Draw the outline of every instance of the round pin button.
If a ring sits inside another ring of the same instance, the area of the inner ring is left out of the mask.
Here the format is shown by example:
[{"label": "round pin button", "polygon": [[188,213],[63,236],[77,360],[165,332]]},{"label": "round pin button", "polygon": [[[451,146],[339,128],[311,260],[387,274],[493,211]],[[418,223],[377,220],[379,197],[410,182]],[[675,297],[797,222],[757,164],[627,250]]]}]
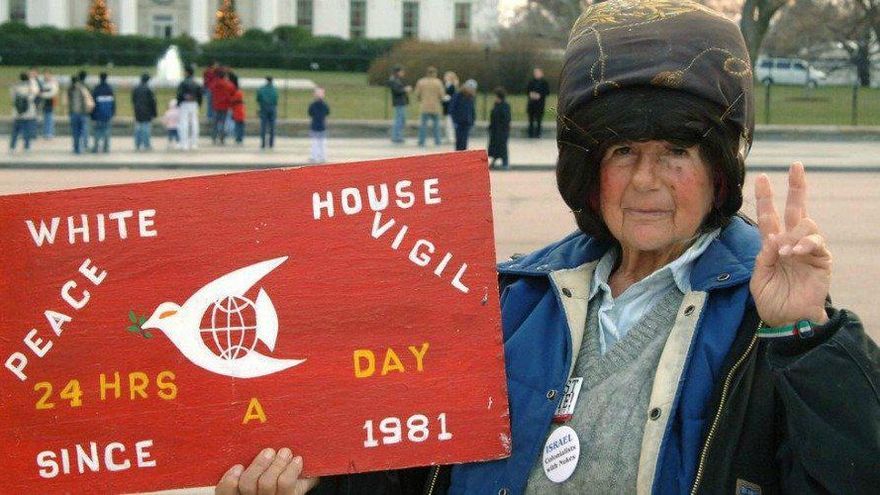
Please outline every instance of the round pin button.
[{"label": "round pin button", "polygon": [[580,455],[580,444],[576,431],[568,426],[561,426],[551,433],[544,446],[542,464],[546,476],[554,483],[562,483],[569,479],[575,471]]}]

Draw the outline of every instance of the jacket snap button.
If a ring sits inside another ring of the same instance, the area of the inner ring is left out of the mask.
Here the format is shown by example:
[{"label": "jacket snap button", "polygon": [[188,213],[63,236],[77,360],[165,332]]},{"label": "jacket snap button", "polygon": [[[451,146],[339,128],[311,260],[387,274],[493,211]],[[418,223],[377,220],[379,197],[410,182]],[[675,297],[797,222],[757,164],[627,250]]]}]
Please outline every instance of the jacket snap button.
[{"label": "jacket snap button", "polygon": [[566,297],[572,297],[572,293],[570,289],[566,288],[564,288],[563,287],[562,292]]},{"label": "jacket snap button", "polygon": [[547,399],[552,401],[553,400],[554,400],[557,395],[557,391],[554,389],[550,389],[546,394]]},{"label": "jacket snap button", "polygon": [[650,419],[655,421],[659,419],[661,416],[662,412],[660,408],[656,408],[651,409],[649,415]]},{"label": "jacket snap button", "polygon": [[508,495],[509,493],[509,492],[506,488],[502,488],[498,491],[498,495]]},{"label": "jacket snap button", "polygon": [[719,275],[718,275],[716,280],[720,282],[726,281],[726,280],[730,279],[730,274],[728,273],[723,273]]},{"label": "jacket snap button", "polygon": [[684,315],[687,316],[688,316],[692,315],[695,309],[695,306],[693,305],[689,305],[684,311]]}]

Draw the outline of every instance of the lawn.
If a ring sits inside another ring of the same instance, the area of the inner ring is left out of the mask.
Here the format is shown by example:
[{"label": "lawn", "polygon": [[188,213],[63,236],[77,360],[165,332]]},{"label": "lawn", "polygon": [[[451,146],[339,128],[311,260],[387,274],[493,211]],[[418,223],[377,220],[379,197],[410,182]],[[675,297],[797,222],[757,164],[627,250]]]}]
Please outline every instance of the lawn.
[{"label": "lawn", "polygon": [[[810,89],[804,87],[775,85],[770,88],[769,122],[766,108],[767,90],[765,86],[756,86],[756,122],[761,123],[797,125],[852,125],[853,87],[833,86]],[[857,94],[856,107],[857,125],[880,125],[880,88],[859,88]]]},{"label": "lawn", "polygon": [[[386,87],[368,85],[366,73],[292,71],[269,69],[241,69],[236,72],[243,77],[260,77],[271,75],[277,78],[301,78],[310,79],[326,90],[328,102],[331,108],[331,118],[380,120],[389,118],[391,113],[390,100]],[[822,87],[812,90],[800,87],[776,85],[770,89],[769,123],[797,125],[850,125],[852,121],[852,87]],[[859,125],[880,125],[880,89],[860,88],[858,92],[857,111]],[[307,91],[281,90],[279,112],[279,118],[305,118],[312,95]],[[92,75],[106,69],[111,75],[136,76],[143,72],[143,67],[83,67]],[[756,89],[756,122],[767,124],[765,102],[767,93],[765,87],[758,85]],[[509,96],[514,121],[525,121],[526,100],[524,95]],[[23,67],[0,66],[0,84],[8,87],[15,83]],[[132,114],[129,90],[120,90],[117,95],[118,115],[128,116]],[[477,97],[477,115],[479,121],[488,116],[486,105],[491,108],[494,96],[481,94]],[[170,89],[159,89],[157,93],[161,113],[175,93]],[[247,90],[245,98],[248,116],[256,117],[256,105],[253,91]],[[552,94],[548,99],[546,120],[551,121],[555,118],[556,97]],[[0,114],[11,115],[11,98],[0,98]],[[52,67],[53,73],[69,75],[78,71],[79,67]],[[408,110],[410,119],[418,118],[418,105],[412,104]],[[67,113],[62,107],[61,114]]]}]

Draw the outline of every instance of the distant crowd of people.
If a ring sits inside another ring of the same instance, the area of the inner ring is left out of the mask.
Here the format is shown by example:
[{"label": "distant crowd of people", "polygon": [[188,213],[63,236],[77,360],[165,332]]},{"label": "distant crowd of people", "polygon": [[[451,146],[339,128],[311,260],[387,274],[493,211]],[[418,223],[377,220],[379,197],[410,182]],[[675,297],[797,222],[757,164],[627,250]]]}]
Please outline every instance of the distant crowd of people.
[{"label": "distant crowd of people", "polygon": [[[10,150],[14,152],[20,138],[23,142],[23,149],[29,150],[33,139],[38,136],[37,121],[42,113],[42,136],[52,140],[55,132],[55,110],[59,105],[61,95],[65,96],[70,122],[73,152],[79,154],[86,151],[110,153],[111,126],[117,110],[116,95],[106,72],[99,73],[99,84],[92,88],[87,85],[87,73],[83,70],[71,76],[66,94],[62,93],[58,80],[47,70],[40,76],[35,68],[20,75],[20,80],[11,90],[13,117]],[[246,104],[238,76],[231,69],[216,62],[205,69],[201,84],[195,79],[193,66],[186,66],[184,80],[178,85],[175,97],[169,100],[160,121],[166,130],[168,149],[197,150],[200,131],[201,106],[206,107],[206,117],[211,126],[211,143],[223,146],[229,136],[238,144],[242,144],[245,136]],[[145,72],[131,94],[134,123],[134,142],[136,151],[149,151],[153,149],[151,140],[154,122],[159,116],[156,94],[150,86],[150,75]],[[274,148],[279,95],[271,76],[267,76],[264,84],[255,92],[260,122],[260,148]],[[310,128],[313,143],[311,162],[326,162],[326,119],[330,112],[322,88],[316,88],[308,112],[311,118]]]},{"label": "distant crowd of people", "polygon": [[[388,82],[394,111],[391,126],[391,142],[397,144],[403,144],[406,121],[406,111],[412,95],[419,103],[420,117],[418,144],[421,148],[426,146],[429,124],[435,145],[441,145],[444,133],[447,142],[454,142],[456,150],[466,150],[471,130],[476,120],[476,107],[475,100],[478,87],[478,82],[470,78],[461,85],[457,73],[450,71],[445,72],[441,82],[436,68],[429,65],[424,76],[417,81],[414,88],[403,81],[406,75],[404,67],[397,65],[392,67]],[[505,88],[499,86],[493,90],[495,98],[489,121],[488,155],[492,169],[500,159],[502,170],[509,167],[508,141],[510,136],[511,112]],[[545,110],[545,101],[550,92],[549,84],[544,78],[543,69],[535,68],[527,87],[528,96],[527,111],[529,121],[528,138],[540,138],[542,134],[542,121]],[[440,128],[445,126],[445,134]]]},{"label": "distant crowd of people", "polygon": [[[111,127],[117,111],[116,95],[106,72],[100,73],[98,85],[89,88],[85,70],[72,75],[66,93],[62,93],[59,82],[48,69],[40,75],[34,67],[20,75],[19,82],[11,89],[13,117],[10,150],[14,151],[20,138],[26,151],[38,133],[38,119],[42,116],[42,136],[51,140],[55,133],[55,112],[65,95],[71,131],[73,152],[110,153]],[[230,68],[214,62],[204,70],[201,83],[196,80],[193,66],[185,66],[185,78],[178,85],[175,97],[169,100],[160,120],[166,131],[168,149],[197,150],[200,131],[201,108],[205,106],[212,144],[224,146],[228,136],[240,145],[245,137],[246,103],[237,74]],[[405,83],[405,68],[394,65],[388,82],[393,110],[390,141],[403,144],[407,109],[412,95],[418,102],[420,113],[418,146],[425,147],[429,131],[435,145],[454,143],[456,150],[465,150],[476,119],[477,82],[471,78],[461,84],[455,72],[446,71],[441,81],[436,67],[429,67],[414,87]],[[131,94],[134,123],[134,144],[137,151],[152,151],[153,122],[159,117],[156,95],[150,85],[150,75],[145,72]],[[502,169],[509,168],[508,141],[510,136],[511,112],[505,88],[494,88],[495,102],[490,114],[488,152],[491,168],[499,161]],[[264,83],[256,92],[259,121],[260,149],[274,148],[279,95],[271,76],[267,76]],[[327,119],[330,113],[323,88],[316,88],[309,107],[311,147],[310,160],[317,163],[326,162]],[[540,139],[546,99],[550,91],[541,69],[536,67],[527,87],[528,137]]]}]

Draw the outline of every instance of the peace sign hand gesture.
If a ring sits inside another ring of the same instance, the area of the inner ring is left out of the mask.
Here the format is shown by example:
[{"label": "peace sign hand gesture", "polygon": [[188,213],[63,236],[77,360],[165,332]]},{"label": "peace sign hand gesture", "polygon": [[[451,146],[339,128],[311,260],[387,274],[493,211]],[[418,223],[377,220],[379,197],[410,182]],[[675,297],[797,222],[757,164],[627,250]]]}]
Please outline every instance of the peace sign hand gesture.
[{"label": "peace sign hand gesture", "polygon": [[780,224],[779,216],[773,203],[773,194],[768,177],[762,173],[756,180],[756,202],[759,228],[762,236],[762,247],[756,259],[750,287],[759,315],[767,326],[775,327],[794,324],[798,321],[806,319],[822,325],[828,320],[823,306],[830,287],[832,260],[831,255],[815,222],[806,215],[806,179],[803,165],[799,162],[794,162],[789,170],[787,198],[784,213],[784,230]]}]

